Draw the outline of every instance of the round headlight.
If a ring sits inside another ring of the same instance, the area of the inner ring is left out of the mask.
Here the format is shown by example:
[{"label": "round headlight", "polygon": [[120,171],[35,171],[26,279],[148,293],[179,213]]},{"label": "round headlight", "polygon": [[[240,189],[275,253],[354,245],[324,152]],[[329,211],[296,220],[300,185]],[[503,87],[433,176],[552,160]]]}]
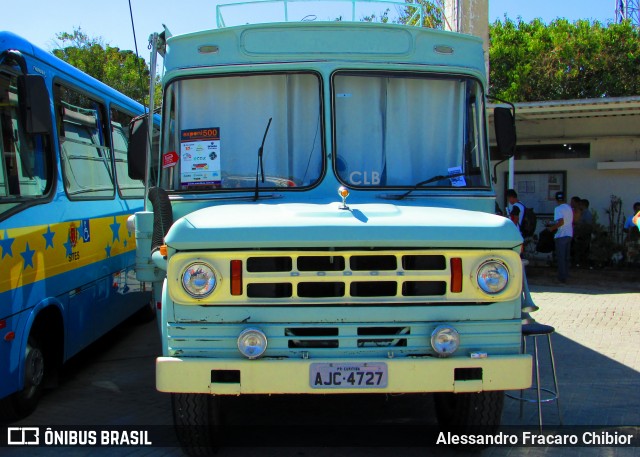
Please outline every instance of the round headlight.
[{"label": "round headlight", "polygon": [[240,333],[237,340],[237,346],[242,355],[250,359],[254,359],[263,355],[267,348],[267,337],[261,330],[253,328],[247,328]]},{"label": "round headlight", "polygon": [[496,294],[502,292],[507,286],[509,279],[509,272],[506,266],[501,262],[493,260],[492,261],[488,261],[482,264],[478,270],[477,279],[478,284],[481,289],[488,294]]},{"label": "round headlight", "polygon": [[216,288],[216,278],[212,267],[205,263],[197,262],[188,266],[184,272],[182,278],[182,284],[185,291],[190,295],[196,298],[202,298],[207,296]]},{"label": "round headlight", "polygon": [[432,332],[431,339],[431,345],[439,356],[446,357],[454,353],[458,349],[460,342],[459,333],[452,327],[444,325],[440,325]]}]

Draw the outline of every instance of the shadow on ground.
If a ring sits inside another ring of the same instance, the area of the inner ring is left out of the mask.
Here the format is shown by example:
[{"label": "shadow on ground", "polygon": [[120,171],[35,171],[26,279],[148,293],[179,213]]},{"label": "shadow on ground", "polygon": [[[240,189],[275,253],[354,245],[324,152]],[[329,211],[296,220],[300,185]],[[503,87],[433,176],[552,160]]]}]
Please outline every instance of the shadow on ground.
[{"label": "shadow on ground", "polygon": [[555,267],[549,266],[534,266],[530,265],[526,267],[526,272],[529,285],[554,286],[566,288],[572,292],[577,288],[591,291],[591,293],[617,293],[640,292],[640,268],[601,269],[570,268],[570,277],[566,286],[557,281],[557,271]]}]

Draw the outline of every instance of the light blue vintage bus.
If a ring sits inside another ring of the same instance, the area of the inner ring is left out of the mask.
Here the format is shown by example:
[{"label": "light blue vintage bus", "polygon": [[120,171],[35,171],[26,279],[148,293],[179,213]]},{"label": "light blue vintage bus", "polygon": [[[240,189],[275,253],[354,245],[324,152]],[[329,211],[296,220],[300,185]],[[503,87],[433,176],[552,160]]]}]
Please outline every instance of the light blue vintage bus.
[{"label": "light blue vintage bus", "polygon": [[[531,380],[531,357],[521,353],[521,293],[523,273],[519,255],[522,239],[513,223],[496,214],[490,167],[486,111],[486,76],[481,39],[417,26],[345,21],[318,20],[237,25],[174,37],[166,30],[154,39],[164,57],[163,107],[160,149],[153,154],[158,179],[148,192],[152,210],[135,214],[139,279],[154,283],[154,300],[161,303],[162,356],[157,359],[156,383],[158,390],[171,393],[176,430],[184,448],[193,453],[216,446],[222,396],[288,394],[434,393],[440,426],[464,431],[480,425],[495,431],[500,422],[504,390],[527,388]],[[500,149],[509,153],[515,142],[512,112],[499,107],[495,114]],[[131,149],[129,161],[145,163],[144,149]]]},{"label": "light blue vintage bus", "polygon": [[26,415],[33,411],[45,387],[53,383],[62,363],[138,310],[150,308],[150,293],[143,290],[134,273],[135,236],[126,229],[126,218],[143,208],[144,185],[142,181],[130,179],[127,172],[127,150],[130,120],[145,111],[141,105],[12,33],[0,31],[0,272],[0,413],[6,420]]}]

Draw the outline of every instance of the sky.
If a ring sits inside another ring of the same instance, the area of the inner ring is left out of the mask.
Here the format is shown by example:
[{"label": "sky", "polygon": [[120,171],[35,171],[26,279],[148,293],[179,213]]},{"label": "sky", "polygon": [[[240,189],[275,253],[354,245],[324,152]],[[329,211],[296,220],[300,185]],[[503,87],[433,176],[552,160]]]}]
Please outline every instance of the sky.
[{"label": "sky", "polygon": [[[128,0],[5,0],[0,17],[0,30],[9,31],[21,36],[47,51],[57,48],[55,35],[62,32],[70,32],[79,27],[90,37],[101,37],[104,43],[122,49],[135,50]],[[162,31],[162,23],[166,24],[173,35],[216,28],[216,0],[131,0],[139,55],[149,61],[148,40],[150,34]],[[503,19],[505,15],[514,21],[519,17],[528,22],[537,17],[548,23],[559,17],[574,21],[578,19],[596,20],[605,24],[615,19],[615,0],[489,0],[489,22]],[[332,11],[327,11],[331,18],[340,15]],[[220,3],[232,3],[232,0],[220,0]],[[271,11],[276,9],[276,5],[269,5]]]}]

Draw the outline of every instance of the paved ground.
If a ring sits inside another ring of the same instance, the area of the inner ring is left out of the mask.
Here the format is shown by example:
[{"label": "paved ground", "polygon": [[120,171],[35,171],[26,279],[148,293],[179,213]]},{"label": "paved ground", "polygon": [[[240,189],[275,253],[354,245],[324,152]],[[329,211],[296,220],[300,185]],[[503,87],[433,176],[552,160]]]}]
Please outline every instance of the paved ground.
[{"label": "paved ground", "polygon": [[[584,426],[595,431],[607,426],[621,427],[640,424],[640,282],[630,275],[606,277],[603,273],[579,273],[566,285],[554,284],[553,275],[532,271],[530,282],[533,299],[541,309],[532,315],[537,321],[554,326],[557,331],[553,338],[559,380],[561,409],[565,425]],[[129,321],[67,365],[59,387],[47,394],[35,414],[11,426],[48,425],[129,425],[158,426],[168,434],[172,434],[170,401],[167,395],[156,392],[154,388],[154,359],[160,349],[155,323],[141,325]],[[370,436],[363,447],[233,447],[221,449],[219,456],[398,456],[458,456],[464,454],[447,448],[382,447],[376,436]],[[368,400],[344,398],[337,402],[329,398],[321,400],[323,408],[338,416],[343,411],[359,410],[362,416],[383,415],[389,424],[406,424],[410,427],[435,424],[432,400],[430,396],[419,397],[377,398]],[[158,455],[182,455],[178,448],[0,448],[0,455],[7,456]],[[491,447],[476,455],[487,456],[640,456],[640,447],[624,448]],[[314,416],[316,404],[298,401],[289,402],[277,400],[260,406],[266,421],[298,415]],[[503,419],[505,433],[509,433],[512,426],[530,426],[534,430],[538,420],[535,405],[525,403],[523,417],[519,418],[519,403],[506,398]],[[559,423],[555,403],[543,404],[543,420],[550,428]],[[546,353],[541,355],[543,384],[551,381]],[[315,423],[332,418],[319,416]]]}]

